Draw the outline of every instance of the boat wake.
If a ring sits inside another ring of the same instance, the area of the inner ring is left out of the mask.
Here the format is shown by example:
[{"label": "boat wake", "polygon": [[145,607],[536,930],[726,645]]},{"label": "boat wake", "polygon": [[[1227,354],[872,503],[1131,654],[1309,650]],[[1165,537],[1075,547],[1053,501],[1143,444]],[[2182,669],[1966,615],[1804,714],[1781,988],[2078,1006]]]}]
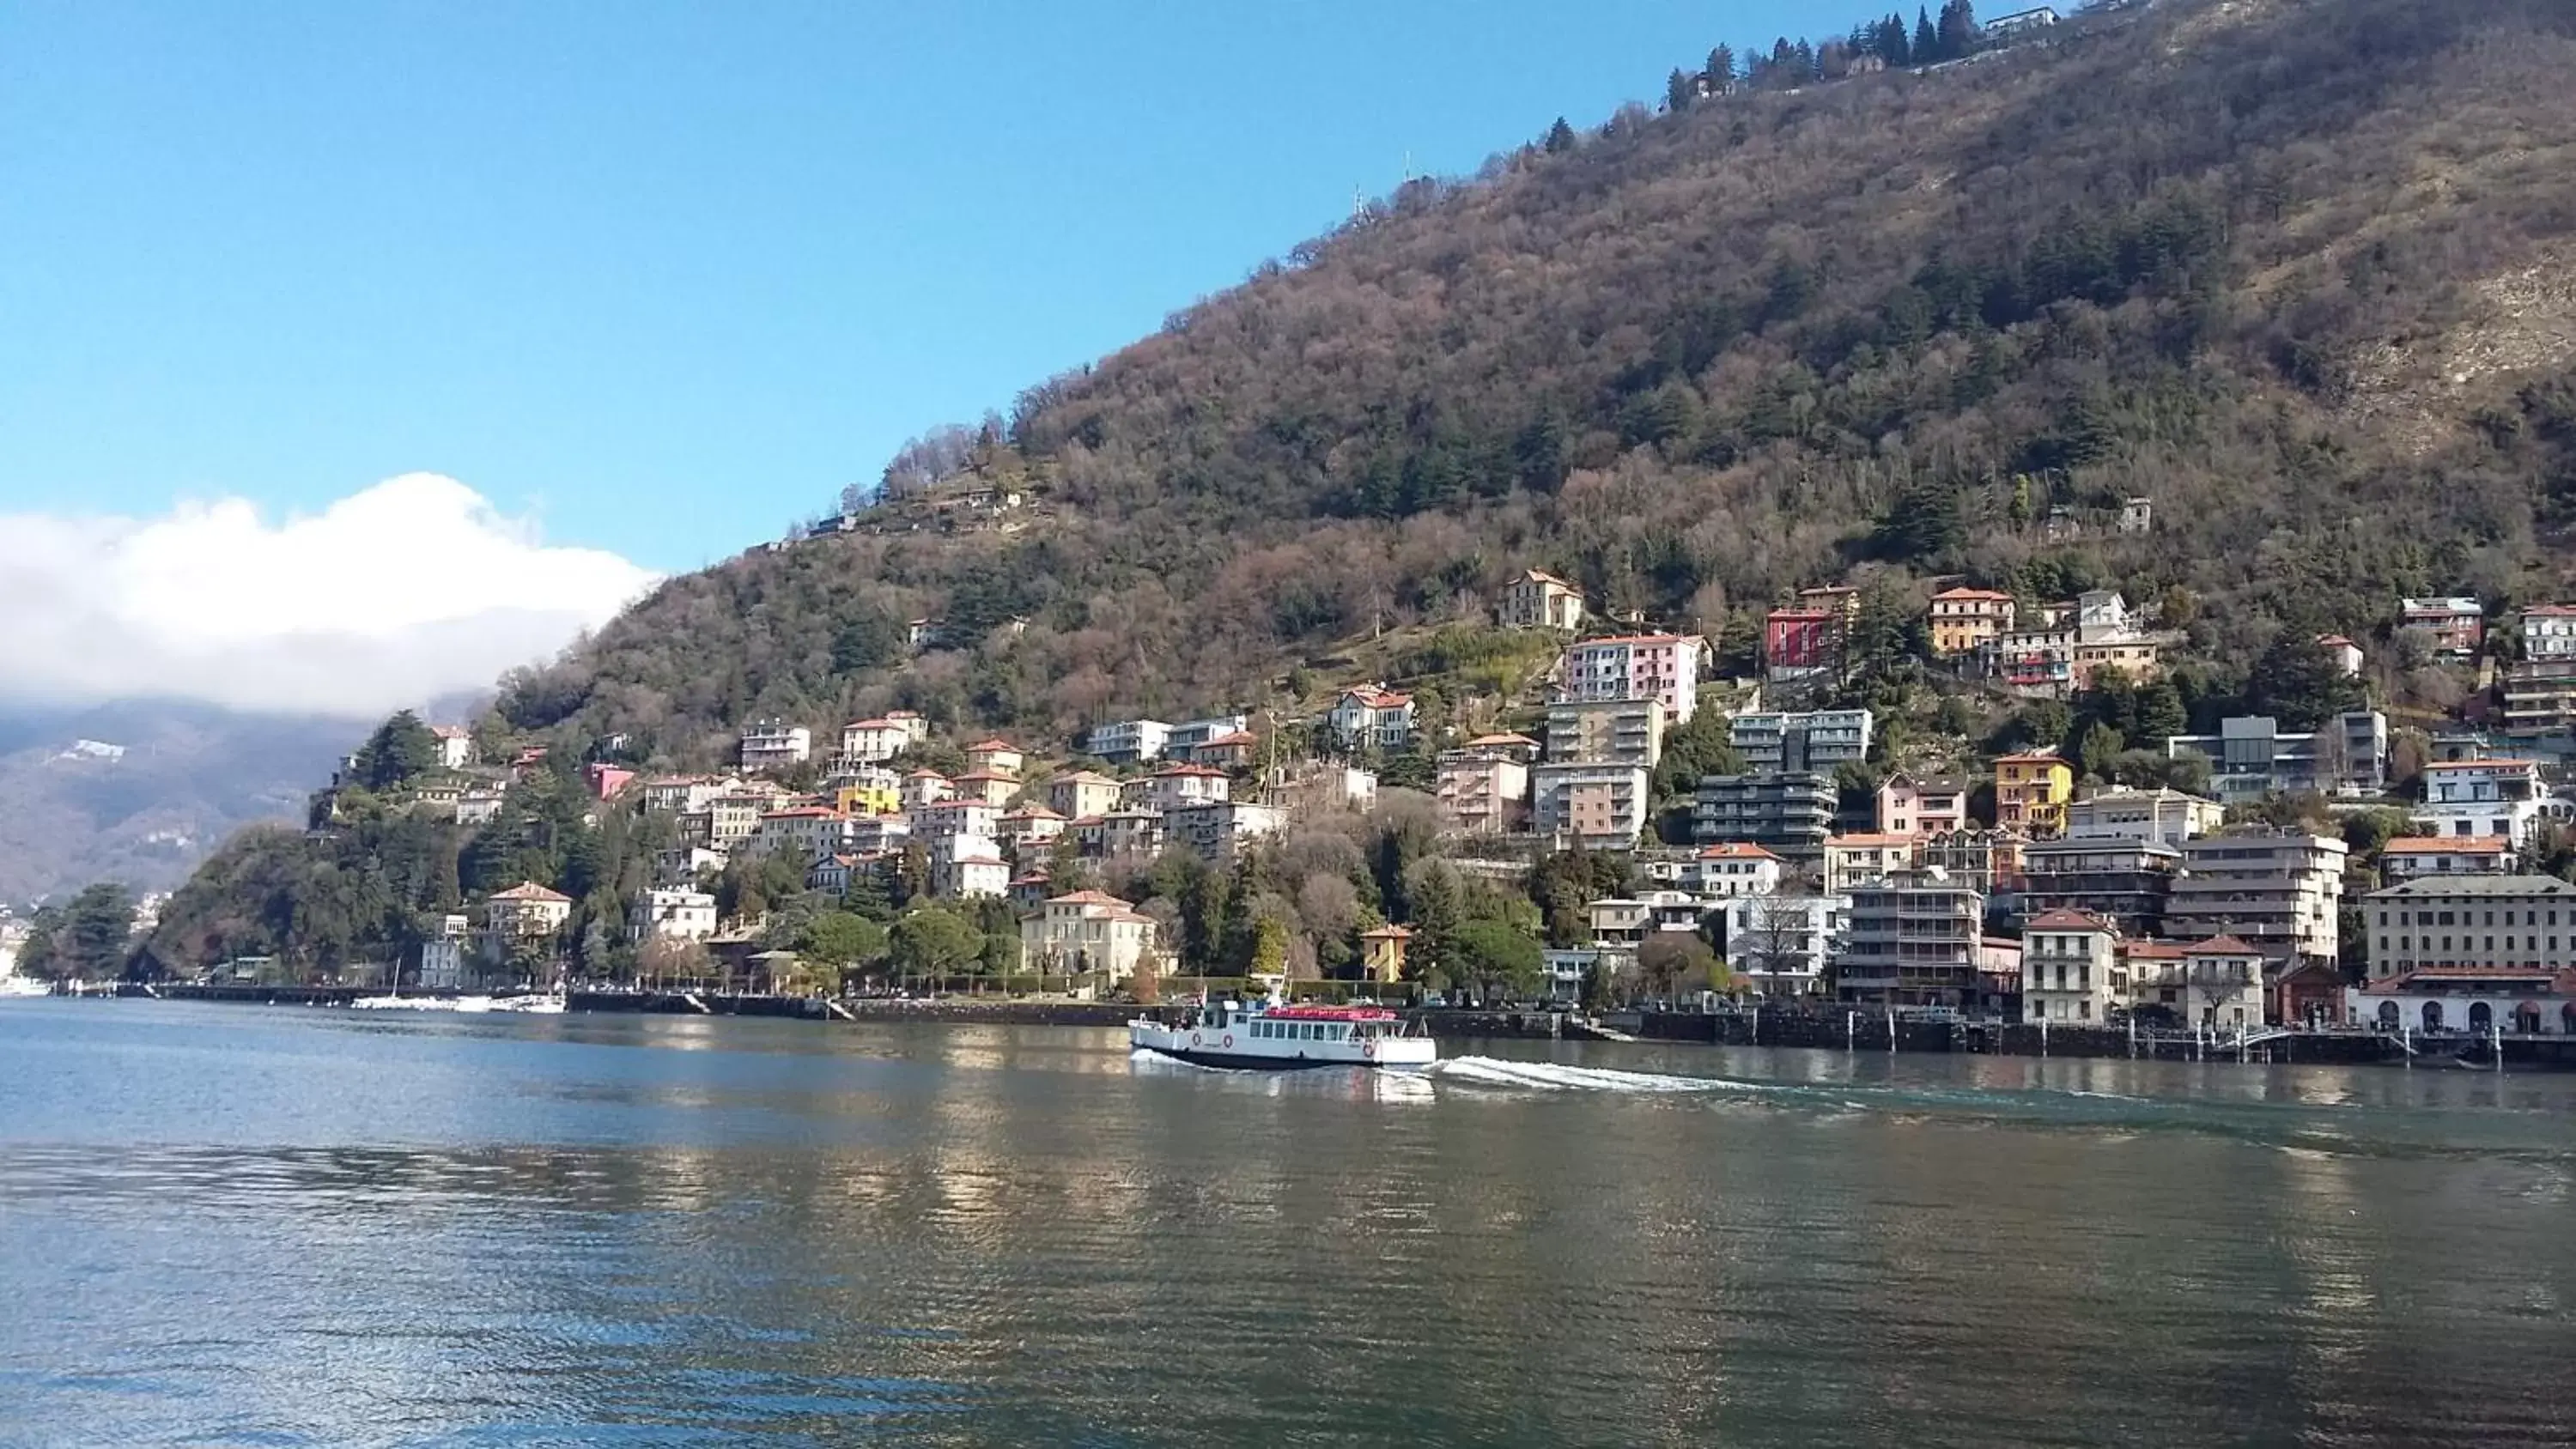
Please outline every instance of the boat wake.
[{"label": "boat wake", "polygon": [[1557,1063],[1471,1056],[1439,1061],[1427,1073],[1437,1080],[1484,1086],[1559,1091],[1587,1091],[1644,1094],[1675,1094],[1766,1090],[1765,1086],[1715,1078],[1691,1077],[1574,1066]]}]

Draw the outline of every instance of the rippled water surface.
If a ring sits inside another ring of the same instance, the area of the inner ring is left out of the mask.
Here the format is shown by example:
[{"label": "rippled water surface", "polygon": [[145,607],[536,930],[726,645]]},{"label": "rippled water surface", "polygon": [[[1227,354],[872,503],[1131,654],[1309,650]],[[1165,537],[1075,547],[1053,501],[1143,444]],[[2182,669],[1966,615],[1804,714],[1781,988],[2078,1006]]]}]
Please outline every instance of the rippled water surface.
[{"label": "rippled water surface", "polygon": [[1239,1445],[1300,1444],[2569,1445],[2576,1428],[2576,1077],[1639,1048],[1490,1046],[1424,1080],[1214,1073],[1133,1060],[1113,1033],[662,1018],[420,1018],[122,1002],[0,1001],[0,1444]]}]

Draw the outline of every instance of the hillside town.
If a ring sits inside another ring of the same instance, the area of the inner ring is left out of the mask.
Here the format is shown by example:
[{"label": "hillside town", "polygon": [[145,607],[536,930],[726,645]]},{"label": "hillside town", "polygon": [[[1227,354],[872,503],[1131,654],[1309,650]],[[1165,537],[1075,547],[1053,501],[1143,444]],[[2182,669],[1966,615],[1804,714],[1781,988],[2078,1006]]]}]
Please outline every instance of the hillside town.
[{"label": "hillside town", "polygon": [[[2387,663],[2476,680],[2453,717],[2392,716],[2369,701],[2371,650],[2335,634],[2290,651],[2283,672],[2306,675],[2305,719],[2231,714],[2194,733],[2162,677],[2180,634],[2109,589],[2046,602],[1952,581],[1890,617],[1896,595],[1867,582],[1813,586],[1762,614],[1754,667],[1723,675],[1712,639],[1601,616],[1565,577],[1525,568],[1490,598],[1489,639],[1534,646],[1527,687],[1478,698],[1456,680],[1319,684],[1299,707],[1098,721],[1062,741],[943,731],[907,708],[846,721],[746,720],[723,770],[654,772],[609,738],[576,765],[491,726],[419,728],[426,759],[388,772],[384,732],[314,802],[317,836],[392,810],[488,834],[542,780],[576,780],[584,824],[650,842],[649,866],[603,923],[597,881],[515,879],[436,914],[405,949],[399,981],[425,989],[574,976],[776,992],[943,987],[1103,996],[1265,982],[1303,993],[1583,1006],[1638,1000],[2245,1034],[2283,1027],[2576,1036],[2576,903],[2565,770],[2576,753],[2576,607],[2541,604],[2493,619],[2475,597],[2392,600]],[[1436,887],[1403,870],[1267,914],[1266,895],[1315,895],[1274,861],[1338,830],[1346,856],[1397,850],[1438,865]],[[1893,650],[1896,671],[1928,683],[1894,709],[1861,702]],[[255,956],[216,968],[243,980],[281,967]],[[2143,499],[2106,526],[2151,528]]]}]

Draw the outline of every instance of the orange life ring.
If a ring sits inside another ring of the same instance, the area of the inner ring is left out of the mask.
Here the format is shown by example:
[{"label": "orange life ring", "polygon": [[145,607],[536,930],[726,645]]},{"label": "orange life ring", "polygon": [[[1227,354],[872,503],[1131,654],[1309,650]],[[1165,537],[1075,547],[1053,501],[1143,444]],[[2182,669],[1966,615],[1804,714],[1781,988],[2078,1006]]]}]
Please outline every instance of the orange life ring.
[{"label": "orange life ring", "polygon": [[1199,1033],[1193,1032],[1191,1036],[1191,1045],[1194,1047],[1201,1045],[1201,1039]]},{"label": "orange life ring", "polygon": [[1221,1045],[1225,1048],[1230,1049],[1232,1045],[1232,1038],[1229,1033],[1223,1037]]},{"label": "orange life ring", "polygon": [[1364,1057],[1373,1061],[1378,1052],[1378,1047],[1374,1038],[1363,1042]]}]

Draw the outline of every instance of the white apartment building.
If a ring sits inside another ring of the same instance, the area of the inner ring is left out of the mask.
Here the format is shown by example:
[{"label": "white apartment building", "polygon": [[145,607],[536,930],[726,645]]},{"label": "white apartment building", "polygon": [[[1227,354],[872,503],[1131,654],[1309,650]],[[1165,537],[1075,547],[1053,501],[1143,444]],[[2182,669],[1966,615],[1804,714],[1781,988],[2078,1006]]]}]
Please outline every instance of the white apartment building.
[{"label": "white apartment building", "polygon": [[2453,838],[2502,837],[2516,853],[2530,847],[2549,798],[2538,762],[2528,760],[2492,759],[2433,763],[2424,766],[2425,799],[2412,813],[2426,834]]},{"label": "white apartment building", "polygon": [[878,717],[849,723],[842,728],[839,744],[839,760],[848,765],[876,765],[895,758],[916,743],[909,721],[886,717]]},{"label": "white apartment building", "polygon": [[1197,750],[1218,738],[1244,732],[1249,728],[1249,717],[1241,713],[1188,721],[1170,726],[1166,732],[1163,754],[1174,759],[1188,760],[1194,757]]},{"label": "white apartment building", "polygon": [[1102,814],[1119,807],[1120,784],[1110,777],[1090,771],[1075,771],[1055,776],[1047,782],[1047,800],[1050,808],[1070,819],[1079,819]]},{"label": "white apartment building", "polygon": [[2507,873],[2514,860],[2509,840],[2500,837],[2401,837],[2389,839],[2382,847],[2381,871],[2386,883],[2393,885],[2418,877]]},{"label": "white apartment building", "polygon": [[749,845],[754,854],[765,856],[789,850],[799,851],[810,858],[826,858],[846,850],[850,819],[836,809],[819,806],[799,806],[762,813]]},{"label": "white apartment building", "polygon": [[1084,752],[1094,757],[1115,763],[1126,763],[1160,758],[1167,750],[1171,727],[1168,723],[1150,719],[1136,719],[1106,723],[1094,728],[1084,738]]},{"label": "white apartment building", "polygon": [[1657,634],[1583,640],[1569,647],[1559,661],[1556,698],[1565,701],[1655,699],[1662,704],[1668,729],[1687,724],[1695,712],[1702,657],[1707,649],[1706,641],[1697,635]]},{"label": "white apartment building", "polygon": [[2122,786],[2099,790],[2066,806],[2066,840],[2132,840],[2177,848],[2185,841],[2221,829],[2226,809],[2216,802],[2163,787],[2148,791]]},{"label": "white apartment building", "polygon": [[1167,838],[1212,862],[1230,861],[1250,842],[1279,832],[1286,826],[1285,812],[1273,806],[1219,798],[1170,808],[1162,814]]},{"label": "white apartment building", "polygon": [[1725,901],[1725,958],[1733,977],[1756,995],[1771,998],[1818,996],[1826,989],[1827,967],[1849,927],[1851,902],[1848,896],[1758,894],[1733,897]]},{"label": "white apartment building", "polygon": [[1532,770],[1532,828],[1541,835],[1572,836],[1589,848],[1618,849],[1633,847],[1646,825],[1650,799],[1650,776],[1643,766],[1549,762]]},{"label": "white apartment building", "polygon": [[763,721],[747,727],[742,733],[740,743],[740,765],[747,770],[778,769],[805,762],[811,755],[811,733],[804,725],[789,725],[776,721]]},{"label": "white apartment building", "polygon": [[1232,781],[1225,771],[1195,764],[1180,764],[1158,770],[1144,782],[1139,804],[1144,808],[1166,811],[1200,804],[1228,800]]},{"label": "white apartment building", "polygon": [[651,889],[639,897],[628,913],[628,936],[638,942],[656,938],[685,941],[703,941],[713,936],[717,928],[717,907],[714,895],[691,888]]},{"label": "white apartment building", "polygon": [[1742,842],[1725,842],[1701,848],[1679,866],[1674,875],[1679,885],[1705,896],[1729,897],[1772,894],[1779,889],[1784,865],[1780,858],[1761,846]]}]

